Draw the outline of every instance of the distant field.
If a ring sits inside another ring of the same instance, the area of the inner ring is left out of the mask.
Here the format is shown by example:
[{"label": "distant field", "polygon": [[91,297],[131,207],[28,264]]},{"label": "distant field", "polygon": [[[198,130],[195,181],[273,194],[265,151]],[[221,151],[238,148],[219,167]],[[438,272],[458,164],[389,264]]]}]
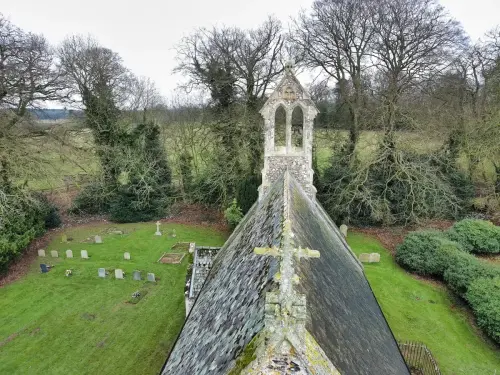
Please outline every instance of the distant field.
[{"label": "distant field", "polygon": [[398,266],[389,252],[375,239],[367,235],[356,233],[349,233],[348,242],[352,249],[356,254],[368,252],[377,252],[381,254],[381,263],[365,264],[365,272],[376,297],[392,330],[398,340],[407,340],[420,341],[429,347],[436,359],[443,375],[489,375],[500,374],[500,348],[483,337],[479,329],[471,324],[472,315],[454,295],[443,285],[414,278]]},{"label": "distant field", "polygon": [[[154,236],[156,226],[152,223],[88,226],[67,230],[66,235],[74,239],[69,243],[61,243],[60,237],[55,238],[46,250],[59,250],[60,258],[38,258],[33,264],[30,273],[22,279],[0,289],[0,374],[52,374],[158,374],[183,324],[185,315],[184,300],[184,287],[188,256],[184,257],[182,264],[160,264],[156,262],[164,252],[179,252],[170,248],[178,241],[191,241],[202,245],[219,246],[225,242],[225,235],[210,229],[172,224],[161,225],[164,236]],[[98,277],[98,267],[105,267],[112,275],[115,268],[122,268],[126,273],[126,280],[117,280],[110,276],[104,279]],[[132,280],[133,270],[141,270],[144,279],[147,272],[154,272],[159,281],[155,284]],[[81,243],[88,237],[98,234],[103,236],[104,244]],[[127,302],[137,289],[146,295],[135,305]],[[39,264],[44,262],[56,266],[49,273],[40,274]],[[83,248],[89,251],[90,260],[83,260],[78,256]],[[65,259],[64,254],[65,249],[73,249],[74,259]],[[118,229],[124,231],[124,235],[110,234],[108,229]],[[122,260],[124,251],[131,252],[131,261]],[[169,238],[166,234],[176,229],[176,238]],[[68,268],[74,272],[71,277],[64,276]]]},{"label": "distant field", "polygon": [[[37,165],[30,173],[29,185],[36,189],[47,190],[64,188],[67,183],[78,184],[83,175],[95,173],[99,168],[98,161],[92,147],[92,138],[89,132],[65,132],[62,140],[66,143],[62,146],[60,137],[37,137],[30,144],[32,155],[36,155]],[[178,180],[178,157],[185,149],[194,157],[192,162],[195,173],[203,171],[206,166],[206,160],[211,156],[214,145],[214,141],[207,127],[190,124],[176,124],[165,127],[162,137],[172,168],[174,182]],[[319,168],[323,172],[331,163],[332,148],[337,148],[348,136],[347,131],[328,131],[317,129],[314,136]],[[420,133],[401,132],[398,136],[398,141],[403,149],[411,150],[415,152],[425,152],[437,150],[443,143],[443,139],[432,139],[424,138]],[[364,131],[361,136],[358,152],[361,159],[368,159],[376,150],[382,134],[377,131]]]}]

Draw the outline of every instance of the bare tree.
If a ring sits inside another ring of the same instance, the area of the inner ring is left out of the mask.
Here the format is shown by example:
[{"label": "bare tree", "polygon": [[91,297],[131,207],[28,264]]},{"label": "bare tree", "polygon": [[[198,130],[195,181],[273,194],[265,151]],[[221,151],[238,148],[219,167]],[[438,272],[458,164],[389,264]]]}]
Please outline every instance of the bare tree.
[{"label": "bare tree", "polygon": [[377,69],[382,73],[381,91],[386,109],[385,131],[387,144],[393,146],[393,136],[397,119],[398,103],[403,93],[419,83],[429,79],[445,69],[453,61],[450,57],[456,49],[465,39],[460,25],[448,15],[444,8],[434,0],[382,0],[374,5],[373,27],[375,32],[373,56]]},{"label": "bare tree", "polygon": [[363,75],[367,67],[367,60],[373,36],[373,28],[370,20],[371,0],[316,0],[310,13],[303,12],[295,23],[292,39],[303,53],[303,63],[310,68],[319,68],[326,76],[335,80],[338,85],[341,98],[345,101],[349,108],[351,120],[348,152],[352,154],[359,138],[361,123],[361,114],[363,95]]},{"label": "bare tree", "polygon": [[[54,53],[44,36],[25,32],[14,25],[0,15],[0,150],[0,172],[2,180],[5,184],[9,179],[9,172],[11,165],[9,161],[17,158],[24,148],[20,145],[19,140],[27,135],[21,136],[16,124],[28,117],[29,110],[38,107],[44,102],[57,100],[61,99],[62,90],[64,86],[54,62]],[[23,130],[30,130],[25,126]],[[16,161],[20,164],[20,158]]]},{"label": "bare tree", "polygon": [[110,186],[115,183],[119,170],[114,147],[120,142],[120,129],[118,123],[120,112],[119,108],[127,102],[127,84],[129,80],[128,70],[123,66],[120,56],[111,50],[101,46],[91,37],[73,36],[66,39],[59,49],[59,57],[61,69],[71,88],[70,92],[76,100],[80,99],[83,104],[88,127],[92,130],[97,151],[103,169],[105,182]]}]

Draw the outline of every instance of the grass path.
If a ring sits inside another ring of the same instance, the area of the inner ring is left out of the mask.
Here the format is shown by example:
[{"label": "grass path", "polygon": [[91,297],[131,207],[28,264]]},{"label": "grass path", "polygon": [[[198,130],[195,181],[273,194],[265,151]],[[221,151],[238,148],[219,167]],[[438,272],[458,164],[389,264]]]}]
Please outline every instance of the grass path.
[{"label": "grass path", "polygon": [[[178,241],[193,241],[201,244],[215,246],[224,244],[225,236],[210,229],[171,224],[161,226],[165,234],[175,228],[178,236],[174,239],[167,236],[154,237],[155,224],[140,224],[112,225],[119,229],[125,231],[124,235],[103,234],[104,244],[91,244],[79,242],[92,235],[103,233],[109,225],[69,229],[66,234],[74,240],[68,244],[61,243],[58,237],[45,251],[59,250],[60,256],[68,249],[72,249],[76,259],[45,259],[46,263],[54,264],[55,268],[46,274],[39,273],[39,261],[35,261],[29,274],[20,280],[0,289],[0,374],[154,374],[158,373],[184,321],[184,283],[188,257],[179,265],[161,264],[155,263],[164,251],[170,251],[171,246]],[[121,268],[126,272],[126,280],[100,279],[97,273],[99,266],[110,269]],[[135,269],[155,273],[159,280],[156,284],[132,280],[132,273]],[[135,290],[148,290],[147,295],[137,304],[125,303]],[[87,261],[79,259],[81,249],[87,249],[91,258]],[[132,257],[131,261],[122,260],[124,251],[129,251]],[[65,269],[73,269],[73,277],[64,277]]]},{"label": "grass path", "polygon": [[365,264],[366,275],[390,326],[398,340],[412,340],[424,342],[431,350],[437,360],[443,375],[489,375],[500,374],[500,349],[480,336],[479,330],[470,323],[470,315],[467,311],[445,287],[439,284],[416,279],[407,273],[397,265],[388,251],[374,238],[360,233],[349,233],[348,242],[353,250],[357,254],[365,252],[377,252],[381,254],[381,262],[377,264]]}]

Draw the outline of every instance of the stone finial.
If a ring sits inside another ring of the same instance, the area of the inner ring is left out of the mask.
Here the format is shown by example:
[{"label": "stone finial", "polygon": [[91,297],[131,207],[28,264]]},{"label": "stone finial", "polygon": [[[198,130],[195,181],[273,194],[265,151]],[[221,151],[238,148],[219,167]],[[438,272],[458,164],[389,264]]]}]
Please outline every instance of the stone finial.
[{"label": "stone finial", "polygon": [[292,72],[294,67],[294,61],[291,59],[290,59],[286,61],[285,66],[285,70],[288,72]]}]

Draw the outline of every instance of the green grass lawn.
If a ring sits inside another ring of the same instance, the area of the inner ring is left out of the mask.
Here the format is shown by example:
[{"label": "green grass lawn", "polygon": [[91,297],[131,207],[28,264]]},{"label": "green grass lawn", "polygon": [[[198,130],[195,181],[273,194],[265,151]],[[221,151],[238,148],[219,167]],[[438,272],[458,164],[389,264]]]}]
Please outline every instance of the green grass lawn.
[{"label": "green grass lawn", "polygon": [[[39,258],[32,266],[30,273],[22,279],[0,289],[0,374],[154,374],[158,373],[184,321],[184,286],[188,257],[184,257],[182,264],[160,264],[156,262],[164,252],[179,252],[170,248],[178,241],[189,241],[212,246],[222,245],[225,240],[225,235],[210,229],[171,224],[162,226],[163,237],[153,236],[156,228],[151,222],[146,224],[104,225],[71,229],[65,233],[74,239],[69,243],[61,243],[61,237],[55,239],[46,250],[48,256],[51,250],[59,250],[60,256],[68,249],[72,249],[76,259],[65,259]],[[117,280],[110,276],[105,279],[98,278],[98,267],[110,269],[121,268],[126,272],[126,280]],[[159,280],[156,284],[131,280],[134,269],[154,273]],[[133,292],[138,290],[148,290],[147,294],[136,304],[127,303]],[[103,244],[80,243],[86,238],[98,234],[103,236]],[[39,273],[39,264],[43,262],[56,265],[48,274]],[[110,226],[125,231],[125,235],[107,234]],[[87,249],[91,258],[87,260],[79,259],[81,249]],[[132,258],[129,262],[122,259],[124,251],[130,252]],[[177,238],[170,238],[166,235],[175,227]],[[73,269],[73,276],[65,277],[65,269]]]},{"label": "green grass lawn", "polygon": [[478,333],[478,329],[473,326],[469,320],[471,316],[455,297],[442,285],[416,279],[402,269],[396,264],[388,251],[374,238],[358,233],[349,233],[348,241],[355,254],[366,252],[377,252],[381,254],[381,262],[377,264],[365,264],[366,275],[390,326],[398,340],[411,340],[420,341],[428,346],[436,358],[443,375],[492,375],[496,373],[500,374],[500,349],[489,342],[485,341]]}]

